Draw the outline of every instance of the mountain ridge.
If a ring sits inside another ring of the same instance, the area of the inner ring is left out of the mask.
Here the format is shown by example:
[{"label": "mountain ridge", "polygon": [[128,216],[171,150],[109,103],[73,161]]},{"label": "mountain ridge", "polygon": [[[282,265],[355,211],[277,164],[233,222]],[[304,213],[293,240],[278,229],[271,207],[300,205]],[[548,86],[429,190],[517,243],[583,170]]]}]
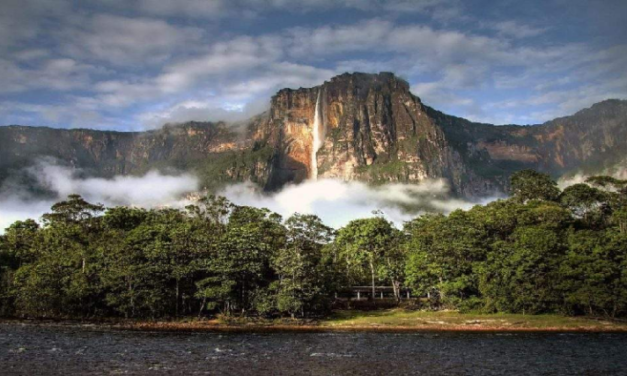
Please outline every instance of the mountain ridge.
[{"label": "mountain ridge", "polygon": [[[0,127],[0,184],[43,157],[51,157],[94,176],[106,177],[141,174],[151,169],[172,169],[199,174],[204,188],[213,189],[231,183],[249,180],[269,191],[312,178],[314,167],[320,177],[363,181],[374,184],[393,182],[412,183],[431,178],[442,178],[448,180],[455,195],[467,197],[480,197],[506,191],[509,174],[523,168],[531,168],[557,176],[579,169],[600,169],[623,161],[627,146],[627,100],[610,99],[597,103],[572,115],[558,118],[536,125],[496,125],[474,122],[444,113],[423,104],[419,98],[411,93],[407,82],[388,72],[378,74],[346,73],[311,88],[281,89],[271,99],[271,109],[234,128],[223,122],[187,122],[142,132],[107,131],[88,129],[63,129],[14,125]],[[322,140],[319,150],[313,151],[315,117],[318,106]]]}]

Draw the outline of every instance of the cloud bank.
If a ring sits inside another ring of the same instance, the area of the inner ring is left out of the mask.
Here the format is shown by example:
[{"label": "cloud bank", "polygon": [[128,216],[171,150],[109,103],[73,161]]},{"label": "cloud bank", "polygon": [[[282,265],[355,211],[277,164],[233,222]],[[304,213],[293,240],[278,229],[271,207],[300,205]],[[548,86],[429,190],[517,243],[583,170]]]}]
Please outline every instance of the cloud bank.
[{"label": "cloud bank", "polygon": [[236,204],[260,207],[265,207],[281,215],[285,218],[297,213],[318,215],[327,225],[337,228],[347,224],[350,220],[372,216],[374,211],[382,212],[385,217],[399,226],[426,211],[447,213],[456,209],[470,209],[475,203],[448,197],[448,186],[444,180],[429,180],[416,184],[402,184],[398,183],[372,187],[360,182],[348,182],[332,179],[315,180],[296,185],[290,185],[275,194],[263,194],[251,183],[238,184],[229,186],[219,193]]},{"label": "cloud bank", "polygon": [[19,184],[5,184],[0,191],[0,232],[17,220],[23,220],[28,218],[39,219],[41,215],[49,211],[54,203],[64,199],[71,194],[79,194],[91,203],[101,203],[107,206],[116,206],[121,205],[151,208],[165,206],[182,207],[190,202],[184,196],[188,193],[198,190],[199,183],[197,178],[191,174],[166,175],[156,171],[151,171],[142,176],[117,176],[111,179],[97,178],[86,178],[80,177],[81,171],[58,165],[48,160],[43,160],[26,171],[27,176],[34,179],[38,186],[44,187],[53,194],[48,198],[44,199],[35,197]]},{"label": "cloud bank", "polygon": [[592,174],[588,173],[580,172],[563,176],[559,178],[557,182],[558,186],[562,190],[569,186],[577,184],[581,184],[585,183],[587,179],[593,176],[598,176],[602,175],[611,176],[618,179],[625,180],[627,179],[627,169],[621,166],[626,164],[626,162],[622,162],[611,168],[606,168],[601,171],[597,173]]},{"label": "cloud bank", "polygon": [[[458,208],[470,209],[475,203],[449,197],[447,183],[443,180],[428,180],[418,184],[390,184],[373,187],[360,182],[348,182],[332,179],[324,179],[317,181],[310,181],[297,185],[289,185],[278,192],[267,194],[251,183],[234,184],[226,187],[218,193],[238,205],[243,205],[268,208],[286,218],[295,213],[316,214],[328,225],[338,228],[354,219],[372,216],[374,211],[381,213],[400,227],[403,223],[426,211],[447,213]],[[0,232],[17,220],[23,220],[28,218],[39,219],[54,203],[66,198],[70,194],[79,194],[90,202],[113,206],[122,205],[149,208],[164,207],[183,207],[191,202],[187,194],[199,191],[199,180],[191,174],[168,175],[153,170],[142,176],[119,176],[109,179],[80,176],[82,171],[61,166],[50,160],[43,160],[25,171],[27,176],[53,194],[44,200],[27,193],[23,184],[5,184],[0,191]]]}]

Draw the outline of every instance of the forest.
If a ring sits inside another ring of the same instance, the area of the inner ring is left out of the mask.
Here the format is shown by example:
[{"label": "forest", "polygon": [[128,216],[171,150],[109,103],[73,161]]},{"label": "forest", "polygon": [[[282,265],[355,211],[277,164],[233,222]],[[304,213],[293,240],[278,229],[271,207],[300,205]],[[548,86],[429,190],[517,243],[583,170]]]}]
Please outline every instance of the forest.
[{"label": "forest", "polygon": [[400,301],[402,289],[410,289],[419,309],[451,309],[465,312],[588,315],[614,318],[627,316],[627,181],[605,176],[596,176],[561,190],[548,175],[525,169],[512,175],[510,197],[448,214],[425,213],[397,228],[379,212],[368,218],[354,220],[338,230],[326,226],[316,215],[296,214],[286,219],[265,209],[235,205],[222,197],[208,195],[184,209],[145,209],[125,207],[106,208],[75,195],[55,204],[40,220],[16,221],[0,237],[0,315],[7,317],[62,318],[145,318],[208,317],[218,315],[250,317],[321,317],[332,311],[337,298],[353,286],[392,286],[395,299]]}]

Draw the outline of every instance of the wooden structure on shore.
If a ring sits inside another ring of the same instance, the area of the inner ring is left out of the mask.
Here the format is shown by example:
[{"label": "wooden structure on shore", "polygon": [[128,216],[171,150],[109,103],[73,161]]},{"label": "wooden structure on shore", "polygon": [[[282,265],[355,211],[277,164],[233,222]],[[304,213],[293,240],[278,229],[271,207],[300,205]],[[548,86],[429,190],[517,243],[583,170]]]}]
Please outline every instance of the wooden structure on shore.
[{"label": "wooden structure on shore", "polygon": [[[351,286],[350,289],[350,298],[355,298],[358,300],[367,299],[371,298],[372,292],[372,286]],[[375,286],[375,295],[372,299],[379,299],[394,298],[394,288],[391,286]],[[411,292],[409,288],[400,288],[400,295],[401,299],[411,299]]]}]

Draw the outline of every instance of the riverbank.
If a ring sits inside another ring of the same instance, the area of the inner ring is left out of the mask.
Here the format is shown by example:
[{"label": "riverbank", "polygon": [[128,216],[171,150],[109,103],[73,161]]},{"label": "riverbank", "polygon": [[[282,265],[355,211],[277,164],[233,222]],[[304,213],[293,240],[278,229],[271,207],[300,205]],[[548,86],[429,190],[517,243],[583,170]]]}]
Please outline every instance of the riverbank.
[{"label": "riverbank", "polygon": [[247,332],[410,332],[431,331],[454,332],[627,332],[627,321],[619,321],[581,317],[567,317],[559,315],[484,314],[462,313],[451,311],[415,311],[399,309],[384,309],[386,310],[367,311],[345,310],[337,311],[327,318],[319,320],[281,319],[270,320],[264,319],[241,319],[235,318],[209,319],[196,319],[192,318],[166,321],[126,320],[81,321],[67,320],[56,321],[46,320],[4,320],[4,322],[50,326],[69,326],[74,325],[110,329],[146,331],[190,331]]}]

